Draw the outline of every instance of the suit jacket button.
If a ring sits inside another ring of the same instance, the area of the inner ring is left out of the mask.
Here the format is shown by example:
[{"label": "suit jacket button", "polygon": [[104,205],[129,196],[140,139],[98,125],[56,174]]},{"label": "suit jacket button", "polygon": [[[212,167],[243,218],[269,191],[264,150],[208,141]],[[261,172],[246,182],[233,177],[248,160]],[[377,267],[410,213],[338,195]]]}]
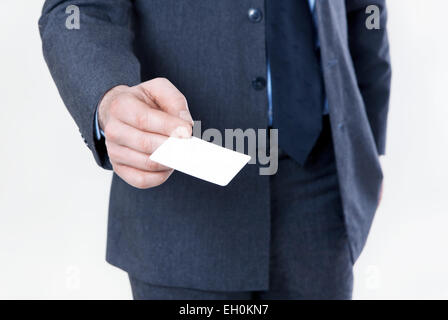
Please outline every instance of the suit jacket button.
[{"label": "suit jacket button", "polygon": [[256,77],[252,82],[252,86],[255,90],[259,91],[264,89],[266,86],[266,79],[262,77]]},{"label": "suit jacket button", "polygon": [[248,17],[251,22],[256,23],[260,22],[262,20],[263,16],[262,11],[258,9],[252,8],[248,10]]}]

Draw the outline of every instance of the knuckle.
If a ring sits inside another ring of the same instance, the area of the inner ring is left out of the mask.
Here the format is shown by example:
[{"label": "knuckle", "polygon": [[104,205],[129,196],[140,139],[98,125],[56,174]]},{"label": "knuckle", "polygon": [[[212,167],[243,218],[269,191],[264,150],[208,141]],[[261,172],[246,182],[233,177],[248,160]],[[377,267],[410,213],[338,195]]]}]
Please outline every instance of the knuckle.
[{"label": "knuckle", "polygon": [[112,115],[118,116],[121,110],[132,104],[131,102],[132,102],[133,97],[131,94],[127,93],[121,93],[113,97],[110,103],[110,111]]},{"label": "knuckle", "polygon": [[186,98],[183,94],[179,92],[179,93],[174,96],[173,96],[172,100],[173,99],[172,103],[177,106],[181,108],[185,108],[187,104],[187,102]]},{"label": "knuckle", "polygon": [[151,153],[152,147],[152,140],[148,138],[143,134],[142,134],[139,140],[139,146],[140,150],[144,152],[145,153]]},{"label": "knuckle", "polygon": [[154,79],[154,82],[157,82],[161,84],[162,85],[171,85],[171,82],[165,77],[158,77]]},{"label": "knuckle", "polygon": [[113,146],[109,146],[108,149],[108,155],[111,160],[119,160],[120,156],[120,153],[117,148]]},{"label": "knuckle", "polygon": [[104,129],[104,133],[106,138],[106,142],[107,140],[112,141],[116,141],[118,137],[118,129],[116,125],[112,122],[109,122]]},{"label": "knuckle", "polygon": [[145,113],[137,115],[137,119],[136,122],[139,129],[145,129],[149,127],[149,118],[148,113]]},{"label": "knuckle", "polygon": [[114,96],[111,100],[109,107],[109,113],[113,115],[117,115],[118,111],[121,106],[121,100],[120,102],[121,95]]},{"label": "knuckle", "polygon": [[127,93],[119,96],[117,103],[117,110],[119,111],[123,110],[123,112],[125,112],[129,110],[133,105],[134,100],[134,96]]},{"label": "knuckle", "polygon": [[160,124],[160,126],[162,133],[168,136],[168,135],[172,135],[175,128],[173,130],[171,123],[170,125],[169,121],[162,121]]}]

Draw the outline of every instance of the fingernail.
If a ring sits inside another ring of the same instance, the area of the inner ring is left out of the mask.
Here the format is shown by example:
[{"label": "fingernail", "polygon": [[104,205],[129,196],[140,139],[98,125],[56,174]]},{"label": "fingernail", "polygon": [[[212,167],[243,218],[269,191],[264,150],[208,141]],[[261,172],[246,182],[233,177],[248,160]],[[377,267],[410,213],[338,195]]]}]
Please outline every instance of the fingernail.
[{"label": "fingernail", "polygon": [[173,131],[172,136],[174,137],[183,138],[187,138],[191,136],[190,130],[188,128],[184,127],[180,126],[182,127],[178,127]]},{"label": "fingernail", "polygon": [[184,120],[191,123],[193,126],[194,124],[193,120],[189,112],[185,110],[184,110],[179,113],[179,117]]}]

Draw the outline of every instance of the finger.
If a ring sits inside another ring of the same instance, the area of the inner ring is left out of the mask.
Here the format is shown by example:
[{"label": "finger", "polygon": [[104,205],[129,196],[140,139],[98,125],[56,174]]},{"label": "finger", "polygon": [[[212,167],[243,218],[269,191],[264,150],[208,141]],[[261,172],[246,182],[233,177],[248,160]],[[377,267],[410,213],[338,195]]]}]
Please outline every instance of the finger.
[{"label": "finger", "polygon": [[[156,133],[167,136],[190,137],[192,130],[192,124],[189,122],[160,110],[151,108],[144,102],[132,97],[124,97],[119,102],[119,107],[113,109],[113,115],[119,120],[133,127],[144,131]],[[105,131],[107,130],[107,125]]]},{"label": "finger", "polygon": [[110,124],[105,132],[106,140],[106,144],[108,147],[108,143],[114,143],[134,150],[148,155],[153,153],[158,147],[166,141],[167,137],[159,134],[142,131],[135,128],[119,121],[115,121]]},{"label": "finger", "polygon": [[113,163],[114,172],[125,181],[132,186],[141,189],[145,189],[155,187],[160,185],[166,181],[174,170],[167,171],[155,172],[148,172],[133,168],[123,165]]},{"label": "finger", "polygon": [[193,125],[193,121],[189,111],[187,101],[185,97],[170,81],[165,78],[158,78],[145,82],[139,85],[162,110],[176,117],[178,117],[189,122]]},{"label": "finger", "polygon": [[149,155],[142,153],[120,145],[111,142],[107,144],[108,154],[111,160],[115,163],[138,169],[144,171],[150,172],[171,170],[171,168],[162,165],[158,163],[151,160],[150,159]]}]

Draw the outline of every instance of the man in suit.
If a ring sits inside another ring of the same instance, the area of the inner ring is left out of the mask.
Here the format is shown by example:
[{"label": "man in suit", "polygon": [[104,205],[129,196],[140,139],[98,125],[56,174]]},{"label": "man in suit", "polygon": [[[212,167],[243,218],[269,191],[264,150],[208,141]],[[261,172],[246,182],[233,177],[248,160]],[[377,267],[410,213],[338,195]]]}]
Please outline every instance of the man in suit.
[{"label": "man in suit", "polygon": [[[384,153],[391,71],[386,26],[385,0],[251,0],[247,1],[173,0],[46,0],[39,24],[45,58],[62,97],[99,166],[114,171],[110,197],[108,231],[107,261],[129,273],[134,299],[350,299],[352,292],[352,268],[364,245],[379,201],[382,175],[378,157]],[[201,120],[202,128],[216,128],[222,132],[227,128],[255,129],[271,127],[278,129],[279,149],[278,173],[271,176],[259,175],[258,165],[249,165],[226,187],[218,187],[172,170],[149,160],[148,156],[171,135],[188,138],[192,131],[192,118]],[[75,5],[80,11],[80,29],[66,29],[67,5]],[[366,28],[367,5],[377,5],[380,29]]]}]

